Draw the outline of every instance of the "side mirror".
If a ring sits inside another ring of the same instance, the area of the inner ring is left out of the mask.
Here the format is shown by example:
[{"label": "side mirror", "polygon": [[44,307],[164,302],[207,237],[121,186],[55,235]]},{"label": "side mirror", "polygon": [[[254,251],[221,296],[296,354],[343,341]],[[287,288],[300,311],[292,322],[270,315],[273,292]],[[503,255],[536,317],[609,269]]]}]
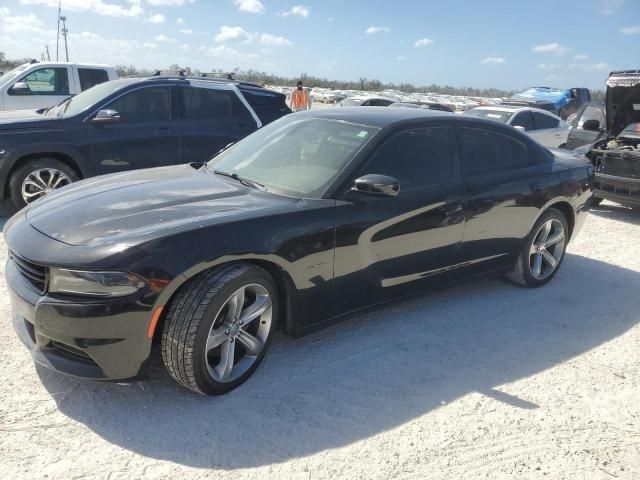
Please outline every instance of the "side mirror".
[{"label": "side mirror", "polygon": [[525,127],[518,125],[514,126],[515,129],[519,131],[524,132],[526,131]]},{"label": "side mirror", "polygon": [[375,174],[370,174],[361,177],[355,180],[354,185],[351,189],[351,191],[357,192],[368,195],[393,197],[397,196],[400,190],[399,180],[388,176]]},{"label": "side mirror", "polygon": [[600,131],[600,123],[598,120],[594,119],[589,119],[591,120],[586,120],[583,124],[582,129],[588,131]]},{"label": "side mirror", "polygon": [[15,84],[10,88],[8,93],[11,95],[30,95],[31,91],[27,83],[23,82],[18,82]]},{"label": "side mirror", "polygon": [[97,112],[96,116],[90,121],[94,124],[103,125],[116,123],[120,121],[120,115],[117,111],[110,109],[105,109]]}]

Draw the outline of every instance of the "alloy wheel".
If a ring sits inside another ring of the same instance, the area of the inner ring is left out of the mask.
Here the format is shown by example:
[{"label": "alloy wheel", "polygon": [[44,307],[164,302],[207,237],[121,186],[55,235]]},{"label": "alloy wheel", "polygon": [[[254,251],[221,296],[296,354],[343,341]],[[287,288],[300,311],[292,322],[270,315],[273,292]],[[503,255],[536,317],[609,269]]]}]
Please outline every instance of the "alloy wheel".
[{"label": "alloy wheel", "polygon": [[46,195],[56,189],[69,184],[72,182],[67,174],[55,168],[45,168],[35,170],[28,174],[22,183],[21,194],[24,202],[28,204]]},{"label": "alloy wheel", "polygon": [[224,303],[222,307],[218,312],[209,332],[205,348],[205,355],[208,372],[216,382],[227,383],[236,379],[244,373],[256,362],[264,348],[271,328],[272,318],[272,301],[268,291],[265,287],[259,284],[248,284],[235,291]]},{"label": "alloy wheel", "polygon": [[558,219],[551,219],[542,224],[535,236],[530,249],[529,263],[531,274],[536,280],[543,280],[549,277],[555,271],[563,256],[566,239],[564,226]]}]

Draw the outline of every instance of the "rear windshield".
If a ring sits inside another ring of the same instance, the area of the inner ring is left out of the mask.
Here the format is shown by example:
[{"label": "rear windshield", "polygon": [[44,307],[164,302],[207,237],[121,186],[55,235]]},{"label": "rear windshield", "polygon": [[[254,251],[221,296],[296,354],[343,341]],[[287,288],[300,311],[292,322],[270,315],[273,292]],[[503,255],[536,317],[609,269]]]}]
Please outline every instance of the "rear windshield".
[{"label": "rear windshield", "polygon": [[364,100],[360,99],[348,98],[341,101],[340,104],[345,107],[354,106],[360,106]]},{"label": "rear windshield", "polygon": [[465,115],[485,119],[497,121],[503,123],[507,123],[513,114],[513,112],[487,109],[470,109],[463,114]]}]

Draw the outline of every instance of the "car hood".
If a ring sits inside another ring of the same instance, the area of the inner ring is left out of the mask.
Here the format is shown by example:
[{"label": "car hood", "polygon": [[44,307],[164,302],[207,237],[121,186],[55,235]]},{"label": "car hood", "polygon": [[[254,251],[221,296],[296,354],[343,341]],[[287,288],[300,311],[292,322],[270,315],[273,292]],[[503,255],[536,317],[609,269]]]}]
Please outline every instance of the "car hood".
[{"label": "car hood", "polygon": [[181,165],[134,171],[97,177],[79,182],[53,193],[31,205],[26,212],[26,219],[33,228],[54,239],[72,245],[93,246],[111,244],[134,245],[159,236],[164,236],[184,230],[238,218],[265,214],[265,211],[286,208],[298,200],[262,192],[216,175],[203,169],[196,169],[189,165]]},{"label": "car hood", "polygon": [[616,137],[628,124],[640,122],[640,69],[635,71],[613,72],[607,81],[606,104],[606,113],[607,131],[610,137]]},{"label": "car hood", "polygon": [[8,130],[12,129],[33,127],[56,122],[60,118],[56,117],[48,117],[37,112],[42,110],[16,110],[12,111],[0,111],[0,130]]}]

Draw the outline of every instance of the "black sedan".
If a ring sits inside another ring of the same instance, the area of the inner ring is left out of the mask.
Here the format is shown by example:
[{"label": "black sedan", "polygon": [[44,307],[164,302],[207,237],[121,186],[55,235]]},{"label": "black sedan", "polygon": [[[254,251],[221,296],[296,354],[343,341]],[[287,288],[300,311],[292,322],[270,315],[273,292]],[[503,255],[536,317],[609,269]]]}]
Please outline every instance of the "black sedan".
[{"label": "black sedan", "polygon": [[510,127],[483,120],[418,109],[373,108],[314,111],[287,116],[255,132],[206,163],[165,167],[114,174],[78,182],[51,194],[16,214],[4,228],[10,256],[6,271],[16,331],[38,363],[69,374],[96,379],[127,379],[144,375],[153,342],[160,344],[165,367],[180,384],[202,394],[223,394],[244,382],[260,363],[277,327],[296,337],[348,313],[418,291],[482,274],[502,274],[527,287],[543,286],[559,271],[568,241],[579,232],[592,200],[592,166],[568,152],[550,151]]}]

